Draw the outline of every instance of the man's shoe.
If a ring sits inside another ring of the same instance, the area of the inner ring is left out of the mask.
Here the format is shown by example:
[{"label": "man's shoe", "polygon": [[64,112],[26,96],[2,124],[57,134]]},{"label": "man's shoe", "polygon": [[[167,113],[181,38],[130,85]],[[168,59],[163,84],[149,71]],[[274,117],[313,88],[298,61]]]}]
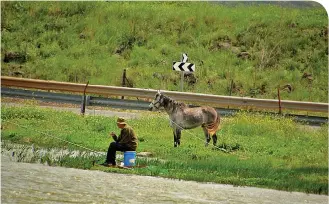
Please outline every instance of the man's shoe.
[{"label": "man's shoe", "polygon": [[115,167],[117,165],[115,164],[105,162],[102,164],[101,165],[108,167]]}]

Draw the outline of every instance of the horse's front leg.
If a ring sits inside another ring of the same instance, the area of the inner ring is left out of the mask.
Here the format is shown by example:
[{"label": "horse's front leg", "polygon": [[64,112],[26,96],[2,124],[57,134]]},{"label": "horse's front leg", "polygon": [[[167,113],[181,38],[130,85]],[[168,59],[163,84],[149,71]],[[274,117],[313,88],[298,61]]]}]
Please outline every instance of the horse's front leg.
[{"label": "horse's front leg", "polygon": [[177,139],[176,132],[174,128],[173,132],[174,138],[174,147],[177,147],[177,141],[176,143]]},{"label": "horse's front leg", "polygon": [[180,144],[181,134],[181,130],[180,129],[176,129],[176,138],[177,140],[176,139],[177,142],[178,147]]},{"label": "horse's front leg", "polygon": [[181,131],[182,130],[176,129],[173,130],[174,136],[174,147],[176,147],[180,145]]}]

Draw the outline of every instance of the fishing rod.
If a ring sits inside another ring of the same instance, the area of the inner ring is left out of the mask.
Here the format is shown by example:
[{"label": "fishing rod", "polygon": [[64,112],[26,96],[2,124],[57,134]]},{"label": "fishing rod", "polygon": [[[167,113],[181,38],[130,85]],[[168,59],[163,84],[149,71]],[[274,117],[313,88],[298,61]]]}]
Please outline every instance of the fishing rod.
[{"label": "fishing rod", "polygon": [[[59,140],[63,142],[65,142],[78,147],[86,150],[90,152],[96,153],[98,155],[102,155],[103,157],[104,153],[105,152],[99,152],[94,150],[78,144],[69,141],[55,136],[44,132],[40,131],[34,129],[34,131],[39,133],[45,136],[46,136]],[[17,125],[17,126],[22,127],[26,129],[28,129],[28,127],[23,125],[21,125],[17,123],[9,121],[6,121],[6,122]],[[94,160],[93,163],[93,167],[95,163],[95,162],[100,160],[99,158],[98,160]]]}]

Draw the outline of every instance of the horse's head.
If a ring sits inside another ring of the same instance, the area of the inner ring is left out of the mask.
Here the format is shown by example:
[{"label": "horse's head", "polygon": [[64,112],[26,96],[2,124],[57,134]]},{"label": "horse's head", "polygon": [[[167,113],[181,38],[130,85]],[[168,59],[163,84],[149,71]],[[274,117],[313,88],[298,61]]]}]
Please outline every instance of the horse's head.
[{"label": "horse's head", "polygon": [[164,95],[159,91],[158,91],[155,96],[155,97],[149,106],[149,109],[150,111],[159,110],[160,107],[163,106],[163,99]]}]

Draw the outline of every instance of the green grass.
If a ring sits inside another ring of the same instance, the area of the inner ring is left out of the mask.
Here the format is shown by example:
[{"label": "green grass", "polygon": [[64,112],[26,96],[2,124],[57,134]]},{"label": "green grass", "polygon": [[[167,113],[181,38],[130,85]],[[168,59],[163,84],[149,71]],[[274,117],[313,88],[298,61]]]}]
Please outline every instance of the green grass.
[{"label": "green grass", "polygon": [[[100,156],[96,158],[78,158],[74,159],[66,157],[57,162],[50,162],[51,164],[77,168],[134,174],[146,175],[197,181],[221,183],[243,186],[252,186],[290,191],[298,191],[318,194],[328,194],[328,125],[317,128],[313,128],[296,123],[292,119],[275,116],[260,115],[241,112],[234,117],[223,119],[222,129],[219,133],[218,145],[229,151],[226,153],[210,146],[204,148],[204,138],[201,128],[183,131],[180,147],[174,149],[172,132],[166,113],[149,113],[143,113],[141,118],[128,120],[129,124],[134,128],[140,141],[138,152],[146,151],[154,153],[155,160],[146,160],[142,158],[137,159],[138,165],[147,165],[147,168],[136,168],[130,171],[126,170],[101,167],[91,165],[95,159],[102,163],[105,158]],[[32,105],[23,107],[12,107],[2,106],[2,135],[1,140],[30,145],[33,144],[37,147],[48,148],[79,149],[80,148],[49,136],[54,136],[96,151],[106,151],[109,143],[113,140],[107,135],[112,130],[119,132],[115,122],[116,118],[112,117],[92,116],[82,116],[67,112],[60,112],[50,109],[42,109]]]},{"label": "green grass", "polygon": [[[263,98],[277,98],[277,87],[292,84],[293,92],[281,91],[282,99],[307,101],[328,102],[328,37],[326,33],[328,25],[328,15],[321,5],[306,7],[286,7],[268,4],[238,4],[232,5],[204,2],[47,2],[1,1],[1,33],[2,75],[9,75],[19,70],[24,77],[42,79],[74,82],[96,84],[120,86],[123,69],[127,68],[127,77],[134,87],[170,90],[179,90],[180,73],[172,71],[172,62],[180,60],[182,52],[187,52],[191,63],[196,64],[196,83],[191,85],[185,80],[185,91],[223,95],[245,96]],[[9,53],[15,53],[19,56],[4,63],[4,56]],[[248,52],[251,58],[243,59],[236,56],[241,52]],[[305,72],[312,75],[312,79],[301,78]],[[225,49],[222,45],[226,43],[232,47]],[[231,81],[235,84],[231,91]]]}]

